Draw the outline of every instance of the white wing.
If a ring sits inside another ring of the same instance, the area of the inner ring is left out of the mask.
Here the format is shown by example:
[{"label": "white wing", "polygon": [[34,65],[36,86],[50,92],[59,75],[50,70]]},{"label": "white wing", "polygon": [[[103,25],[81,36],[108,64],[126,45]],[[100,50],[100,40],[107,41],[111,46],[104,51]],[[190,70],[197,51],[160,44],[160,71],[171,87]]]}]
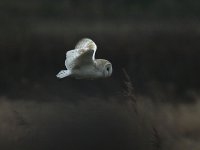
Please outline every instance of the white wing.
[{"label": "white wing", "polygon": [[65,65],[67,69],[73,69],[75,64],[74,63],[76,59],[80,56],[79,51],[79,49],[74,49],[76,50],[71,50],[66,53],[66,56]]},{"label": "white wing", "polygon": [[94,61],[95,57],[95,53],[97,48],[96,44],[90,39],[88,38],[84,38],[78,42],[75,47],[75,49],[90,49],[94,51],[93,56],[94,57],[92,57]]},{"label": "white wing", "polygon": [[93,63],[93,61],[95,58],[95,54],[97,47],[96,45],[92,40],[88,39],[83,39],[79,41],[75,47],[75,49],[73,50],[68,51],[66,54],[66,56],[65,65],[67,69],[72,69],[77,67],[77,68],[81,66],[81,65],[85,65],[89,63]]}]

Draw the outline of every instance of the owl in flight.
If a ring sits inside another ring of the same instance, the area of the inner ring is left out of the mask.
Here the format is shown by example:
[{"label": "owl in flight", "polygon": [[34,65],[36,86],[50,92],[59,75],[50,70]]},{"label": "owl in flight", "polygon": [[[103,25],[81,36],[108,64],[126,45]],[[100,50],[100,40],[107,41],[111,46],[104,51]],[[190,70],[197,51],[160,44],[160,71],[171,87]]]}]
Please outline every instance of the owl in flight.
[{"label": "owl in flight", "polygon": [[61,78],[68,77],[74,77],[77,79],[93,79],[110,77],[112,73],[112,65],[108,60],[102,59],[95,59],[95,54],[97,47],[95,43],[90,39],[86,38],[84,38],[77,43],[74,50],[67,51],[66,56],[65,65],[67,69],[68,70],[61,70],[56,76],[61,79]]}]

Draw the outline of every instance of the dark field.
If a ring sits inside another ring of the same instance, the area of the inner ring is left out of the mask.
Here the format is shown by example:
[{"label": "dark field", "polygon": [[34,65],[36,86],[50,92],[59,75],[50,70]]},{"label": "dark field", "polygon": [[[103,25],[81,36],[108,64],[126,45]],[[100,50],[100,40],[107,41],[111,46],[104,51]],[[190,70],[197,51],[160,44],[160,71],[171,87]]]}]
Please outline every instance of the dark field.
[{"label": "dark field", "polygon": [[[82,150],[183,150],[200,150],[200,97],[199,93],[200,89],[200,62],[199,57],[200,37],[199,2],[195,0],[191,2],[184,1],[144,1],[119,0],[108,2],[103,0],[67,1],[24,1],[14,2],[2,0],[0,4],[1,13],[0,36],[0,137],[0,150],[48,150],[53,149]],[[97,80],[78,80],[70,78],[59,80],[55,76],[64,67],[65,54],[67,50],[73,49],[77,41],[84,37],[88,37],[94,40],[98,47],[96,57],[111,60],[114,72],[110,78]],[[125,70],[130,78],[129,80],[123,70]]]}]

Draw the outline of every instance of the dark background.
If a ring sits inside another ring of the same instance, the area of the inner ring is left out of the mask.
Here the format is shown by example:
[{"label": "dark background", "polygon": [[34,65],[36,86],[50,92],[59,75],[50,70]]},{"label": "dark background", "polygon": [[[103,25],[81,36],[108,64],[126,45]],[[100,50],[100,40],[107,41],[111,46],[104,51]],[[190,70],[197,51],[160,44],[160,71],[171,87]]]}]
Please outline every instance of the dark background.
[{"label": "dark background", "polygon": [[[173,89],[175,93],[181,94],[191,89],[199,89],[199,79],[200,74],[199,67],[200,63],[198,54],[200,37],[199,30],[200,2],[194,0],[190,1],[185,0],[181,1],[177,0],[144,0],[140,1],[134,0],[118,0],[114,1],[98,0],[73,1],[67,0],[48,1],[42,0],[18,1],[2,0],[0,4],[1,12],[0,57],[1,63],[0,86],[2,93],[11,96],[24,96],[29,92],[31,97],[35,95],[35,92],[31,93],[35,84],[45,88],[48,95],[50,88],[56,92],[49,92],[54,95],[61,96],[59,92],[68,93],[67,91],[79,92],[83,90],[88,94],[95,93],[110,95],[116,94],[120,89],[123,78],[122,68],[125,68],[131,77],[137,90],[145,94],[156,85],[160,85],[165,91]],[[113,64],[114,71],[111,79],[99,81],[76,81],[69,79],[65,79],[60,82],[54,77],[58,71],[64,68],[65,52],[68,50],[73,49],[77,41],[84,37],[92,38],[96,42],[98,49],[96,58],[104,58],[110,60]],[[82,88],[83,83],[86,88]]]},{"label": "dark background", "polygon": [[[133,136],[135,132],[131,118],[127,119],[127,115],[120,106],[126,103],[123,92],[125,88],[124,83],[125,77],[122,69],[126,70],[131,79],[137,96],[151,104],[160,107],[167,104],[173,107],[184,104],[186,108],[190,110],[187,106],[193,105],[197,111],[198,95],[200,84],[200,62],[199,58],[200,36],[200,1],[196,0],[111,0],[28,0],[13,1],[9,0],[1,0],[0,7],[0,93],[2,112],[6,119],[1,119],[0,128],[3,132],[0,136],[7,142],[2,142],[5,149],[14,149],[9,147],[10,143],[15,143],[20,149],[27,146],[38,149],[50,148],[55,146],[73,149],[107,149],[135,149],[147,149],[139,146],[146,142],[139,136]],[[55,75],[61,70],[65,68],[64,63],[66,51],[73,49],[78,41],[85,37],[91,38],[98,46],[96,58],[103,58],[112,62],[114,72],[111,78],[96,80],[77,80],[69,78],[58,80]],[[14,128],[21,131],[14,133],[17,143],[8,133]],[[46,128],[41,124],[37,124],[42,119],[44,124],[52,124]],[[18,120],[25,121],[25,126],[18,126]],[[96,135],[100,137],[107,146],[103,147]],[[183,113],[181,108],[180,112],[170,114],[176,117]],[[67,115],[73,118],[75,112],[75,120],[63,117]],[[40,117],[38,119],[30,119],[31,115]],[[56,129],[54,135],[50,137],[52,129]],[[17,145],[19,137],[24,141]],[[151,133],[147,132],[144,136],[151,137]],[[4,122],[7,126],[8,130],[4,130]],[[84,143],[85,134],[89,136]],[[70,110],[65,111],[65,107],[70,107]],[[17,120],[13,126],[12,120]],[[179,149],[175,146],[169,149]],[[100,114],[100,123],[97,121]],[[94,145],[89,144],[91,139]],[[41,145],[37,148],[32,145]],[[8,140],[3,138],[8,135]],[[38,106],[38,110],[32,109]],[[121,143],[121,147],[115,143]],[[94,112],[92,107],[97,108]],[[139,139],[138,143],[134,138]],[[198,113],[193,116],[198,117]],[[50,145],[54,141],[54,146]],[[176,127],[172,133],[176,131]]]}]

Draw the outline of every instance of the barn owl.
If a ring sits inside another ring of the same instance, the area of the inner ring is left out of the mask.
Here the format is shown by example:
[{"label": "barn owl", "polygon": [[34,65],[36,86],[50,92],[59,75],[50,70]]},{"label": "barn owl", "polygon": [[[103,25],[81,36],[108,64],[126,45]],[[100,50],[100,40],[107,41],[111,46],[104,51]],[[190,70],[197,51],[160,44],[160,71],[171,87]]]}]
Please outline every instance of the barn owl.
[{"label": "barn owl", "polygon": [[108,60],[102,59],[95,59],[95,54],[97,47],[95,43],[90,39],[86,38],[84,38],[77,43],[74,50],[67,51],[66,56],[65,65],[67,69],[68,70],[61,70],[56,76],[61,79],[61,78],[68,77],[74,77],[77,79],[93,79],[110,77],[112,73],[112,65]]}]

